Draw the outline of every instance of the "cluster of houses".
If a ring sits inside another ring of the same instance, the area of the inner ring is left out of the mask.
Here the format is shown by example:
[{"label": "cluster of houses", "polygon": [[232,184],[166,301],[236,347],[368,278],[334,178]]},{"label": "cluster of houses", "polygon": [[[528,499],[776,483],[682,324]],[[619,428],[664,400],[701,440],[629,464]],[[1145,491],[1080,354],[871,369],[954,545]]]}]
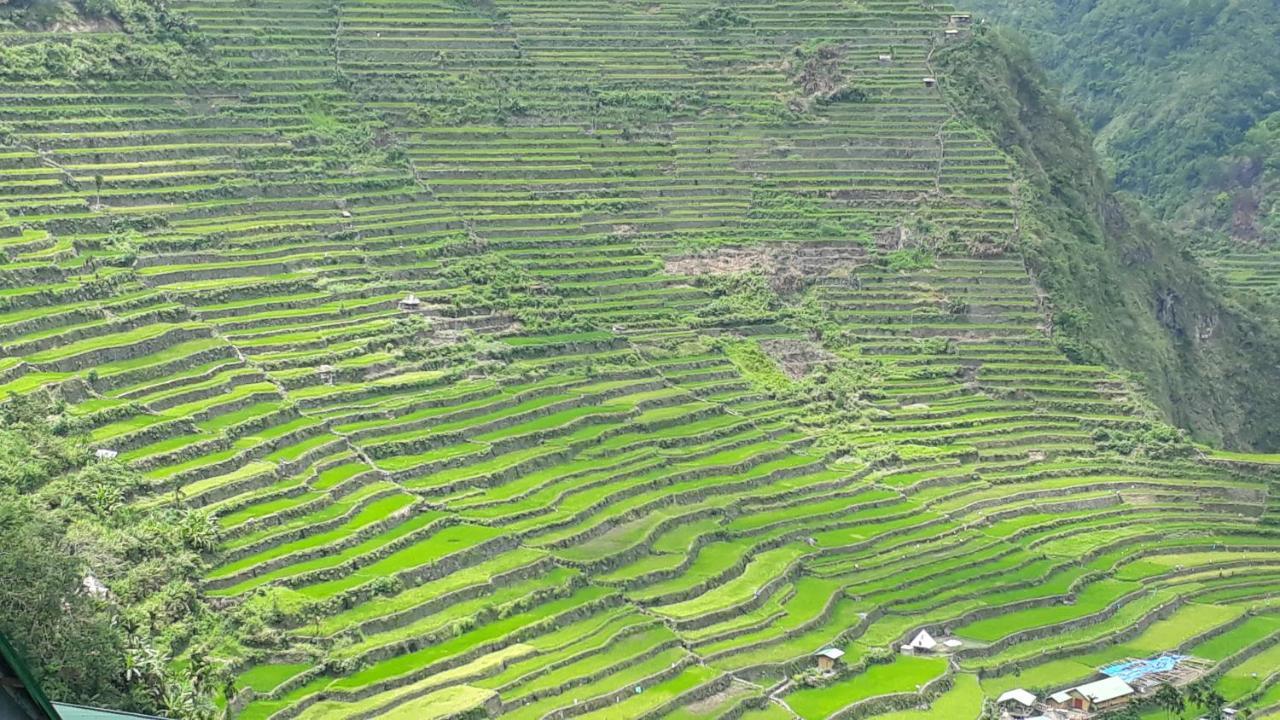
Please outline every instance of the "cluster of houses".
[{"label": "cluster of houses", "polygon": [[[961,647],[963,642],[955,639],[936,640],[927,630],[921,630],[908,643],[901,645],[900,649],[903,654],[916,655],[926,655],[936,653],[945,653],[953,651]],[[813,653],[817,669],[827,674],[835,671],[845,653],[840,648],[826,647]]]},{"label": "cluster of houses", "polygon": [[[962,31],[972,26],[972,15],[965,13],[950,14],[948,26],[943,33],[948,40],[956,39],[962,36]],[[931,89],[937,87],[937,78],[932,76],[927,76],[922,78],[924,86]],[[881,62],[886,63],[886,56],[881,56]]]},{"label": "cluster of houses", "polygon": [[948,40],[958,38],[962,33],[962,29],[968,28],[972,23],[972,17],[968,14],[950,14],[949,24],[944,33]]},{"label": "cluster of houses", "polygon": [[[1163,655],[1151,659],[1122,661],[1101,669],[1104,678],[1055,692],[1043,698],[1021,688],[1008,691],[999,696],[996,702],[1003,720],[1085,720],[1123,708],[1132,702],[1151,696],[1162,685],[1184,686],[1203,676],[1213,665],[1208,661],[1184,655]],[[1234,711],[1227,709],[1225,717],[1234,717]]]},{"label": "cluster of houses", "polygon": [[1137,691],[1120,678],[1110,677],[1054,693],[1041,701],[1036,695],[1020,688],[1008,691],[997,698],[997,704],[1001,710],[1003,717],[1009,720],[1075,720],[1090,717],[1122,708],[1134,698]]},{"label": "cluster of houses", "polygon": [[[1148,697],[1163,685],[1184,686],[1204,676],[1213,667],[1211,662],[1190,656],[1169,654],[1143,660],[1130,659],[1101,668],[1102,679],[1057,691],[1042,698],[1020,687],[1001,694],[996,701],[1002,720],[1088,720],[1125,707],[1132,702]],[[954,639],[937,640],[926,630],[920,630],[909,642],[899,646],[902,654],[917,655],[952,652],[962,646],[961,641]],[[813,654],[817,670],[824,674],[835,674],[845,653],[838,648],[826,647]],[[1229,720],[1236,717],[1235,711],[1227,707],[1223,715]]]}]

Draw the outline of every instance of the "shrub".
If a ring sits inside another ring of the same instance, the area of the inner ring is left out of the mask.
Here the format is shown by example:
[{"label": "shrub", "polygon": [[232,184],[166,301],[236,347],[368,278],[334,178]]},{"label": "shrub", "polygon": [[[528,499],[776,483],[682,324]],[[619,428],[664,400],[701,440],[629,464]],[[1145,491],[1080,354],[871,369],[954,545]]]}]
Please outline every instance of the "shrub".
[{"label": "shrub", "polygon": [[934,268],[936,259],[932,253],[921,247],[913,247],[893,251],[884,255],[883,262],[889,269],[900,272],[906,272],[916,270]]}]

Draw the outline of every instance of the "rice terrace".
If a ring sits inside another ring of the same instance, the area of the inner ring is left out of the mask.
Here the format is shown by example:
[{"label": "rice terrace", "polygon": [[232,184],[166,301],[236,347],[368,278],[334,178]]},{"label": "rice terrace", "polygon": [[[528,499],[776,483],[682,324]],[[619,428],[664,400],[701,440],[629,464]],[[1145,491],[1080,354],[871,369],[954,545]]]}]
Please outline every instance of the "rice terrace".
[{"label": "rice terrace", "polygon": [[170,717],[257,720],[742,718],[749,720],[1175,717],[1164,701],[1176,695],[1190,717],[1280,717],[1280,456],[1225,450],[1169,425],[1133,374],[1074,354],[1023,251],[1037,231],[1019,154],[965,109],[957,70],[982,27],[964,8],[915,0],[176,0],[110,0],[116,16],[0,29],[0,415],[27,438],[61,438],[51,486],[33,481],[17,498],[97,527],[74,534],[79,602],[115,619],[122,693],[53,700],[124,706]]}]

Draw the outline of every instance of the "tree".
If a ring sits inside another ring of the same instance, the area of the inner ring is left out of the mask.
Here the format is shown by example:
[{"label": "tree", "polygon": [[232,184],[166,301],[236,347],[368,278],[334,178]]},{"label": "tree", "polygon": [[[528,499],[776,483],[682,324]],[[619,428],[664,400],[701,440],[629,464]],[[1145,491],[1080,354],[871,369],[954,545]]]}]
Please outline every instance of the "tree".
[{"label": "tree", "polygon": [[4,538],[0,552],[0,629],[32,666],[49,697],[118,706],[127,705],[122,644],[109,606],[84,591],[81,563],[68,549],[61,524],[39,504],[0,485],[0,537]]},{"label": "tree", "polygon": [[[196,584],[204,568],[199,553],[217,545],[219,528],[207,512],[168,507],[142,508],[128,501],[144,481],[137,471],[120,462],[95,460],[82,425],[65,412],[65,403],[51,395],[37,393],[0,402],[0,629],[28,662],[49,696],[56,700],[120,708],[190,720],[208,720],[216,714],[212,696],[222,688],[225,670],[210,660],[206,648],[226,639],[226,631],[207,610]],[[175,660],[185,649],[190,656]]]},{"label": "tree", "polygon": [[1207,684],[1202,680],[1198,680],[1186,688],[1185,697],[1186,701],[1197,706],[1203,706],[1205,695],[1208,689]]},{"label": "tree", "polygon": [[1153,699],[1156,705],[1166,711],[1166,717],[1170,716],[1174,714],[1180,714],[1185,707],[1185,701],[1181,693],[1176,687],[1169,683],[1162,683],[1154,694]]},{"label": "tree", "polygon": [[1226,704],[1226,698],[1215,688],[1208,688],[1203,697],[1202,704],[1206,711],[1206,717],[1210,720],[1223,720],[1224,716],[1223,709]]}]

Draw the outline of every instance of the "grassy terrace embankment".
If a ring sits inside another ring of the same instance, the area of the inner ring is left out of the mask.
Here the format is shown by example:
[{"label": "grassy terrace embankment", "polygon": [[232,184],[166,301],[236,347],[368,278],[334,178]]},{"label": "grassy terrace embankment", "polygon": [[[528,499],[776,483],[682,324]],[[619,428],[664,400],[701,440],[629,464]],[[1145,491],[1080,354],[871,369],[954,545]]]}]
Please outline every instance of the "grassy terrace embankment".
[{"label": "grassy terrace embankment", "polygon": [[[851,712],[917,719],[920,688],[946,717],[976,717],[984,692],[1072,683],[1111,659],[1199,643],[1197,654],[1221,662],[1275,635],[1279,553],[1273,467],[1262,458],[1202,454],[1160,426],[1127,382],[1104,368],[1069,363],[1045,332],[1043,307],[1016,251],[1018,200],[1010,161],[923,82],[951,9],[912,1],[661,3],[205,0],[181,4],[211,40],[219,66],[205,82],[2,82],[0,361],[0,393],[63,392],[97,443],[146,475],[137,504],[181,503],[213,513],[222,535],[204,573],[202,594],[232,617],[262,622],[213,652],[236,676],[229,703],[239,718],[626,717],[822,717]],[[922,626],[966,641],[954,657],[884,661],[883,653]],[[843,647],[849,673],[821,691],[785,683],[823,645]],[[1220,686],[1232,699],[1276,696],[1244,671],[1266,651],[1224,671]],[[423,302],[414,314],[396,307],[411,292]]]}]

